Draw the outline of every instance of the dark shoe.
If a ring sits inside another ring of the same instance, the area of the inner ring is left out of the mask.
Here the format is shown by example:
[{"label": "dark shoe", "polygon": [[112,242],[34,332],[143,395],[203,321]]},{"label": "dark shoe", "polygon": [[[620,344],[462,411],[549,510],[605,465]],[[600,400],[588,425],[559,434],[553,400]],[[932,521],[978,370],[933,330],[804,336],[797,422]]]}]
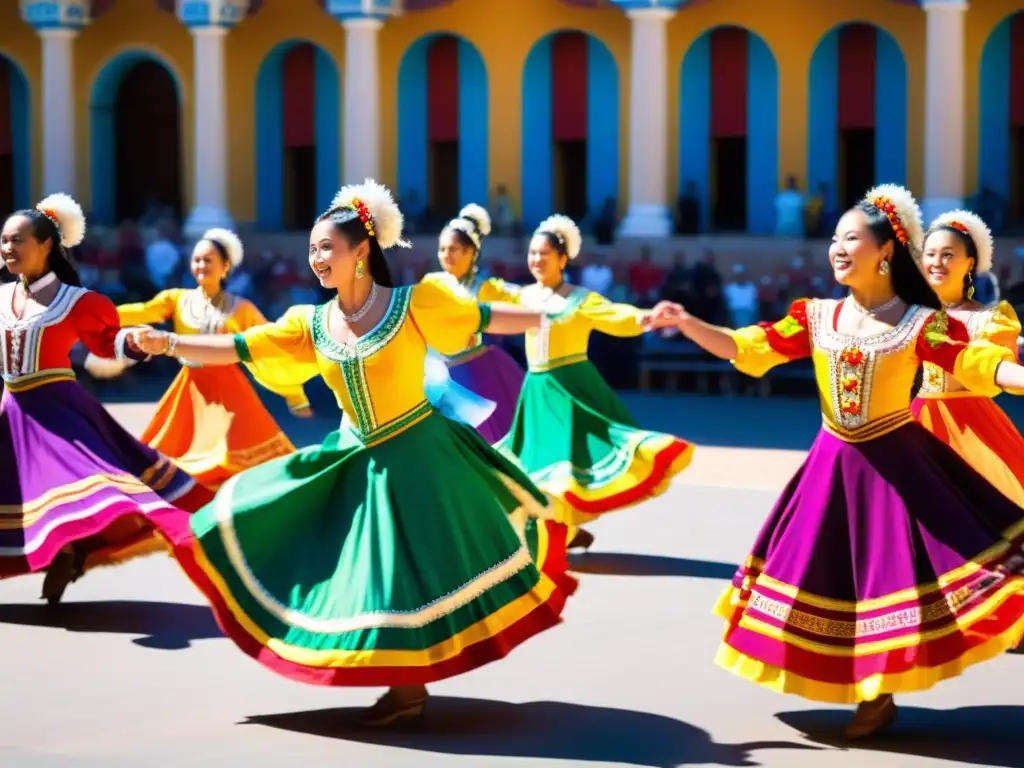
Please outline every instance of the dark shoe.
[{"label": "dark shoe", "polygon": [[391,725],[401,720],[419,719],[423,717],[429,695],[424,687],[406,687],[392,688],[364,713],[360,719],[362,725],[370,727],[382,727]]}]

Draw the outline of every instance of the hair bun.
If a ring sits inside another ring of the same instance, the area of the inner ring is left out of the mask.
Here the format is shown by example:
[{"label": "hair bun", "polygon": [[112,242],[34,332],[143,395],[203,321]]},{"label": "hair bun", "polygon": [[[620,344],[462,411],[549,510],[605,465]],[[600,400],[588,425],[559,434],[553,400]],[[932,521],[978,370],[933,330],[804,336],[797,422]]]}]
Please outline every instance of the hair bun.
[{"label": "hair bun", "polygon": [[944,213],[938,217],[930,224],[929,232],[939,228],[948,228],[956,230],[967,236],[972,240],[977,252],[977,262],[974,269],[979,275],[991,271],[993,261],[994,243],[992,233],[987,224],[976,214],[970,211],[959,209]]},{"label": "hair bun", "polygon": [[578,226],[570,217],[560,214],[555,214],[544,220],[536,229],[536,233],[548,233],[556,235],[564,244],[566,254],[570,260],[574,259],[579,255],[582,245],[582,235]]},{"label": "hair bun", "polygon": [[402,239],[404,218],[390,191],[385,186],[367,178],[362,184],[345,186],[336,194],[329,209],[354,208],[354,201],[358,200],[365,206],[371,217],[376,239],[381,248],[386,249],[396,246],[411,247],[411,243]]},{"label": "hair bun", "polygon": [[476,227],[478,234],[484,237],[488,236],[492,230],[492,220],[487,210],[481,205],[474,203],[470,203],[460,210],[457,218],[467,220],[473,223]]},{"label": "hair bun", "polygon": [[907,238],[906,243],[912,255],[916,257],[920,254],[923,244],[924,236],[922,212],[912,193],[904,187],[896,184],[883,184],[870,189],[865,196],[864,200],[888,215],[898,236],[897,224]]},{"label": "hair bun", "polygon": [[60,245],[66,248],[72,248],[80,244],[84,238],[86,230],[86,221],[84,213],[80,205],[69,195],[62,193],[57,193],[48,196],[36,205],[36,209],[52,220],[56,225],[60,238]]},{"label": "hair bun", "polygon": [[221,228],[213,228],[205,232],[201,239],[214,242],[224,248],[227,253],[232,268],[236,268],[242,263],[244,255],[244,249],[241,241],[237,234],[227,229]]}]

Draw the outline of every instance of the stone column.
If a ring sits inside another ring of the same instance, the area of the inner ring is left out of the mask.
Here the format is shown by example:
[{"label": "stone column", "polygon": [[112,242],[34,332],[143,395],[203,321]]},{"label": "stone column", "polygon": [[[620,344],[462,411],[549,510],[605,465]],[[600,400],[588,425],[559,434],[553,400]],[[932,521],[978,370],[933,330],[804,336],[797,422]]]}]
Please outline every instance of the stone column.
[{"label": "stone column", "polygon": [[667,82],[668,77],[667,42],[667,24],[677,11],[664,7],[649,7],[626,10],[632,27],[628,170],[629,206],[627,215],[621,225],[619,234],[628,237],[666,237],[672,234],[672,218],[667,198],[668,190]]},{"label": "stone column", "polygon": [[361,183],[366,177],[379,180],[380,148],[379,131],[380,115],[378,35],[384,23],[381,19],[373,17],[354,17],[341,19],[346,35],[343,102],[343,151],[342,172],[345,183]]},{"label": "stone column", "polygon": [[942,212],[962,206],[965,193],[965,138],[964,114],[965,94],[964,66],[965,56],[965,18],[968,0],[925,0],[922,4],[926,14],[926,78],[924,156],[924,193],[922,206],[926,225]]}]

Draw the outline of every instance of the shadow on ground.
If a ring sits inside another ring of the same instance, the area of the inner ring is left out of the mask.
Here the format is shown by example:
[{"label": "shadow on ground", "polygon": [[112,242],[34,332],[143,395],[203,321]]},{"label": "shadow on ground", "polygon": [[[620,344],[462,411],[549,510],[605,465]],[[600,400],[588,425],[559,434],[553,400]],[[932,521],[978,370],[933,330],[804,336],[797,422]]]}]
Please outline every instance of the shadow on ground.
[{"label": "shadow on ground", "polygon": [[1024,740],[1021,736],[1021,726],[1024,721],[1024,706],[983,706],[944,710],[936,710],[913,707],[900,707],[899,719],[889,730],[871,739],[850,744],[843,738],[843,730],[852,716],[852,710],[806,710],[777,714],[779,720],[806,735],[807,739],[821,745],[865,751],[864,763],[870,765],[870,752],[881,752],[997,768],[1024,768]]},{"label": "shadow on ground", "polygon": [[737,565],[721,562],[628,553],[589,552],[582,554],[574,554],[569,557],[570,569],[574,572],[600,575],[678,577],[731,580],[737,570]]},{"label": "shadow on ground", "polygon": [[193,641],[223,637],[208,607],[188,604],[140,601],[98,601],[94,602],[68,602],[55,606],[44,604],[14,604],[0,605],[0,624],[47,627],[73,632],[139,635],[132,642],[143,647],[161,650],[181,650],[189,647]]},{"label": "shadow on ground", "polygon": [[655,768],[674,768],[688,765],[757,766],[750,754],[759,750],[824,749],[796,742],[752,742],[744,744],[716,744],[708,733],[689,724],[663,716],[641,712],[558,702],[512,703],[452,697],[432,697],[423,721],[387,730],[362,728],[357,724],[361,709],[346,708],[252,716],[245,723],[327,738],[452,755],[618,763]]}]

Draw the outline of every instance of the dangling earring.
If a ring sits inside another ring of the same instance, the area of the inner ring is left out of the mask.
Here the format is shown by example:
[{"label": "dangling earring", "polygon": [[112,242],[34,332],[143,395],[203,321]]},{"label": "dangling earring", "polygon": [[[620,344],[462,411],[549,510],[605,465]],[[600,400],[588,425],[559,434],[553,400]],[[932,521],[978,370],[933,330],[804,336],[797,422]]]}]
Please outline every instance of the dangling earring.
[{"label": "dangling earring", "polygon": [[356,279],[362,279],[365,273],[364,268],[364,261],[361,259],[357,261],[355,272]]},{"label": "dangling earring", "polygon": [[967,300],[973,300],[975,293],[975,288],[973,282],[973,277],[971,273],[967,273],[965,280],[966,286],[966,290],[965,292]]},{"label": "dangling earring", "polygon": [[883,259],[880,264],[878,269],[880,274],[885,275],[889,273],[890,266],[888,260]]}]

